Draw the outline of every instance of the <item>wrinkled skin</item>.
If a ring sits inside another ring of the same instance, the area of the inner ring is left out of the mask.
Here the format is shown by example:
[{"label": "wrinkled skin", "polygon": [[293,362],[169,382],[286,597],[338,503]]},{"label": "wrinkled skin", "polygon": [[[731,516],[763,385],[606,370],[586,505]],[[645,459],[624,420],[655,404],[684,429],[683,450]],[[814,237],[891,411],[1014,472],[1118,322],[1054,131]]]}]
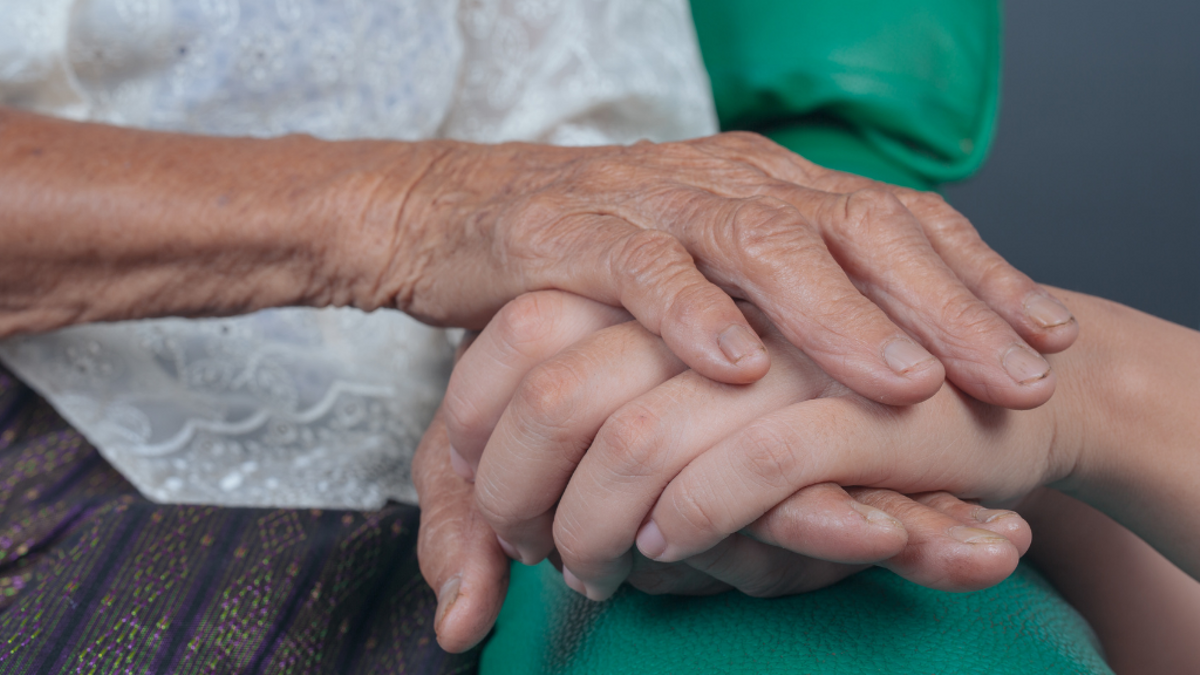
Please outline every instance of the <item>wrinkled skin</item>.
[{"label": "wrinkled skin", "polygon": [[392,291],[392,303],[436,323],[480,328],[504,303],[523,292],[554,287],[626,309],[692,368],[713,379],[733,383],[753,382],[765,372],[767,359],[728,295],[759,306],[782,334],[836,379],[871,399],[903,405],[928,398],[940,387],[944,375],[976,398],[1008,407],[1029,408],[1045,402],[1053,391],[1054,376],[1038,354],[1061,351],[1075,339],[1078,327],[1065,307],[985,246],[969,223],[936,195],[893,187],[818,167],[758,135],[733,133],[686,142],[598,148],[557,148],[518,144],[450,147],[414,188],[411,208],[423,224],[422,265],[415,284]]},{"label": "wrinkled skin", "polygon": [[0,107],[0,336],[48,330],[76,323],[149,317],[227,315],[282,305],[394,307],[439,325],[481,328],[503,305],[524,292],[556,288],[625,308],[692,368],[717,381],[746,384],[764,376],[770,359],[729,294],[758,305],[783,333],[836,379],[870,399],[901,405],[925,399],[938,390],[945,376],[978,399],[1017,409],[1038,406],[1050,398],[1056,379],[1040,355],[1067,348],[1078,330],[1067,309],[985,246],[967,221],[936,197],[822,169],[756,135],[727,134],[680,143],[642,143],[629,147],[563,148],[531,144],[478,145],[448,141],[323,141],[300,135],[268,139],[190,136],[60,120]]}]

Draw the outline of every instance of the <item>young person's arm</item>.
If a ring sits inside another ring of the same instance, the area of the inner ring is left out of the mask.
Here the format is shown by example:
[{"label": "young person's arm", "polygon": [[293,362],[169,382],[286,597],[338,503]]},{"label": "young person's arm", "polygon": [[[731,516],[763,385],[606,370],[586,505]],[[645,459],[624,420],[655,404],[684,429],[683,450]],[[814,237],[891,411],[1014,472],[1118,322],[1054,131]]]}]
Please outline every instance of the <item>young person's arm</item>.
[{"label": "young person's arm", "polygon": [[1048,579],[1089,622],[1100,639],[1110,666],[1120,675],[1173,675],[1200,671],[1200,582],[1187,575],[1144,541],[1096,509],[1054,490],[1039,490],[1026,499],[1019,510],[1029,522],[1035,534],[1029,556]]}]

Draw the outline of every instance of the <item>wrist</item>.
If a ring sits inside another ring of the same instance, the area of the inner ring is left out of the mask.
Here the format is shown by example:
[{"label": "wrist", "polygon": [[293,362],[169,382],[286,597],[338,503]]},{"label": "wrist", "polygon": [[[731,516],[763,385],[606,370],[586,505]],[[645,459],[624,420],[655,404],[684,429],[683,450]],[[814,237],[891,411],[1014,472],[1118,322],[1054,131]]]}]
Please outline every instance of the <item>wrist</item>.
[{"label": "wrist", "polygon": [[300,135],[270,139],[202,137],[65,121],[0,107],[0,316],[0,335],[50,330],[75,323],[166,316],[232,315],[267,307],[293,305],[355,305],[368,309],[388,304],[417,278],[409,203],[409,194],[446,144],[372,141],[327,142]]},{"label": "wrist", "polygon": [[1181,565],[1200,563],[1200,545],[1179,536],[1181,523],[1195,523],[1194,485],[1200,484],[1200,457],[1196,443],[1200,433],[1200,334],[1120,305],[1087,296],[1068,294],[1085,329],[1078,344],[1062,357],[1063,406],[1056,410],[1056,446],[1073,459],[1070,467],[1053,486],[1103,512],[1134,531]]},{"label": "wrist", "polygon": [[329,143],[322,155],[326,173],[309,200],[309,228],[315,283],[304,303],[315,306],[347,305],[370,311],[384,307],[410,311],[414,295],[430,275],[430,264],[452,246],[453,234],[433,207],[443,195],[456,193],[457,162],[473,145],[439,140],[414,142],[352,141]]}]

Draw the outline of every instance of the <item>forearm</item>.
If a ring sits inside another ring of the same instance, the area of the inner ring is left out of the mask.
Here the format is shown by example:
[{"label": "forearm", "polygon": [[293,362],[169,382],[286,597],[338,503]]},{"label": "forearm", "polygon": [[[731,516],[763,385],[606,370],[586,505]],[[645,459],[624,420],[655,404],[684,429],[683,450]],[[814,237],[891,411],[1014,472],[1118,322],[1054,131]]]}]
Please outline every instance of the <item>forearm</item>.
[{"label": "forearm", "polygon": [[1195,578],[1200,578],[1200,496],[1195,486],[1200,485],[1200,333],[1116,304],[1082,295],[1063,293],[1085,327],[1075,348],[1061,357],[1063,387],[1051,406],[1056,408],[1058,444],[1076,458],[1071,471],[1054,486],[1100,510],[1133,531]]},{"label": "forearm", "polygon": [[0,335],[47,330],[79,322],[170,315],[226,315],[279,305],[378,305],[384,302],[379,274],[388,273],[389,294],[415,274],[392,261],[407,235],[401,220],[412,186],[444,149],[437,145],[370,142],[331,143],[298,136],[270,139],[197,137],[64,121],[0,108]]},{"label": "forearm", "polygon": [[1109,663],[1117,673],[1168,674],[1200,671],[1200,658],[1193,641],[1200,632],[1200,583],[1188,576],[1143,541],[1100,512],[1055,491],[1043,490],[1030,496],[1020,510],[1036,533],[1028,555],[1060,592],[1092,625],[1104,646]]}]

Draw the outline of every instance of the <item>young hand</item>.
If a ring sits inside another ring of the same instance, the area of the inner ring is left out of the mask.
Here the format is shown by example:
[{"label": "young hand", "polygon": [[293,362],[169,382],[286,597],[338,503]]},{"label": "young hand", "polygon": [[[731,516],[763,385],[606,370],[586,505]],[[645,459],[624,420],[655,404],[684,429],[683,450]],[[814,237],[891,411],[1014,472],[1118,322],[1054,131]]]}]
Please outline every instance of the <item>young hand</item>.
[{"label": "young hand", "polygon": [[[570,584],[598,600],[613,592],[631,568],[634,533],[657,496],[678,470],[711,445],[770,409],[792,400],[847,393],[777,334],[765,335],[777,364],[763,381],[747,386],[721,385],[687,370],[656,337],[611,309],[568,294],[540,292],[511,303],[474,344],[457,367],[444,404],[457,471],[466,478],[476,477],[476,501],[512,555],[531,565],[558,549]],[[985,586],[1003,579],[1017,562],[1024,524],[1005,530],[1020,519],[995,521],[1003,534],[1012,534],[1017,546],[980,531],[979,507],[968,506],[938,518],[897,495],[872,494],[913,521],[921,534],[905,543],[891,518],[852,499],[838,487],[825,484],[780,497],[781,505],[747,531],[759,540],[742,544],[741,550],[764,549],[759,559],[779,558],[783,552],[765,550],[763,543],[776,544],[805,556],[846,563],[884,562],[922,584],[955,589]],[[495,431],[487,436],[471,434],[481,428]],[[473,468],[482,453],[477,476]]]}]

